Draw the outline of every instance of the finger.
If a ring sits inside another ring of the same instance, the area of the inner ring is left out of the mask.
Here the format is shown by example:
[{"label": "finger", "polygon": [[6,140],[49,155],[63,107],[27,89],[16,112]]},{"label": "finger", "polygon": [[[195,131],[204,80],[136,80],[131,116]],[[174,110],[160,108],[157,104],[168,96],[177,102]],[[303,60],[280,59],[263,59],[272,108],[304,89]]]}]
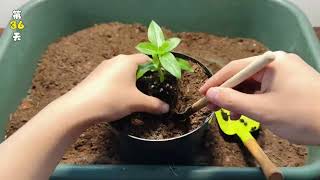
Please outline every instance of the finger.
[{"label": "finger", "polygon": [[[214,87],[219,86],[229,79],[237,73],[243,69],[250,63],[253,61],[257,60],[260,56],[252,56],[254,57],[244,58],[246,59],[235,60],[231,62],[224,67],[213,76],[199,89],[200,93],[205,94],[207,90],[211,87]],[[251,77],[252,78],[260,82],[264,74],[265,70],[265,67],[264,69],[260,71]]]},{"label": "finger", "polygon": [[267,100],[265,94],[247,94],[239,92],[230,88],[215,87],[209,89],[206,94],[207,99],[212,103],[213,103],[220,107],[230,110],[230,111],[238,114],[242,114],[255,119],[262,119],[266,112],[266,104],[270,104]]},{"label": "finger", "polygon": [[[266,71],[266,69],[271,67],[270,64],[269,65],[268,65],[260,71],[253,76],[253,77],[256,81],[261,82],[263,78],[264,74]],[[276,60],[281,60],[285,58],[287,54],[286,52],[282,51],[277,51],[273,52],[274,56],[275,54]],[[272,63],[271,64],[272,64],[276,63],[274,62]]]},{"label": "finger", "polygon": [[139,93],[137,96],[138,99],[137,100],[138,102],[135,108],[135,111],[138,112],[146,112],[154,114],[160,114],[167,113],[169,110],[169,105],[166,103],[157,98],[143,94],[144,93],[139,92]]},{"label": "finger", "polygon": [[218,111],[220,108],[220,107],[212,103],[210,104],[207,105],[207,106],[210,110],[214,111]]},{"label": "finger", "polygon": [[211,87],[215,87],[220,85],[231,77],[242,69],[250,63],[250,62],[255,58],[251,57],[249,58],[238,60],[233,61],[228,64],[220,70],[209,79],[206,82],[203,86],[199,89],[200,93],[205,94],[207,90]]},{"label": "finger", "polygon": [[150,61],[150,59],[147,55],[143,54],[139,53],[141,54],[136,54],[128,55],[128,60],[129,58],[132,62],[133,61],[138,65],[143,64],[149,61]]}]

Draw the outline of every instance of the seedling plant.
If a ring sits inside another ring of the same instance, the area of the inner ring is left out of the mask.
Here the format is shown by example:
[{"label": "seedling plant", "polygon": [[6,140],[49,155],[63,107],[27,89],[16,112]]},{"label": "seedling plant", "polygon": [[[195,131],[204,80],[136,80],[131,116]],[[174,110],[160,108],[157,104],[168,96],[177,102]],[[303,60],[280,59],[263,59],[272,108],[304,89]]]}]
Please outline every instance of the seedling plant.
[{"label": "seedling plant", "polygon": [[148,42],[142,42],[137,45],[136,49],[141,52],[152,57],[151,61],[145,64],[139,66],[136,76],[137,76],[137,79],[141,78],[144,74],[150,71],[159,73],[160,81],[162,83],[165,79],[165,74],[168,73],[179,79],[181,78],[182,71],[184,70],[188,72],[194,72],[189,62],[181,58],[176,57],[170,52],[178,46],[181,41],[182,40],[176,37],[165,39],[163,31],[160,27],[155,21],[151,21],[151,22],[148,28]]}]

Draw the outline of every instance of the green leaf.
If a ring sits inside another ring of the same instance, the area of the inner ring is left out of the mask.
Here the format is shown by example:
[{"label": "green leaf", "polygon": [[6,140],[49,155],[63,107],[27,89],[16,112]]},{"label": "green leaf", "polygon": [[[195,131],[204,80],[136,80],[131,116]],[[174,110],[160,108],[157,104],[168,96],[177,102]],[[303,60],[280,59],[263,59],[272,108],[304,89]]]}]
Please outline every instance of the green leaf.
[{"label": "green leaf", "polygon": [[164,69],[168,71],[169,73],[178,78],[181,78],[181,69],[178,62],[172,53],[169,52],[160,56],[160,62]]},{"label": "green leaf", "polygon": [[158,51],[159,54],[164,54],[164,53],[172,51],[172,50],[178,46],[181,41],[179,38],[171,38],[167,40],[166,40],[159,49],[159,53]]},{"label": "green leaf", "polygon": [[157,49],[158,49],[156,46],[149,42],[141,42],[143,43],[139,43],[136,47],[136,49],[142,53],[149,55],[152,55],[157,53]]},{"label": "green leaf", "polygon": [[145,73],[149,71],[153,71],[156,70],[156,69],[153,63],[152,62],[148,62],[148,63],[140,65],[139,66],[136,74],[136,78],[138,79],[142,77]]},{"label": "green leaf", "polygon": [[178,62],[181,69],[189,72],[194,72],[194,69],[193,71],[191,64],[190,66],[189,62],[181,58],[176,58]]},{"label": "green leaf", "polygon": [[152,21],[151,22],[148,28],[148,37],[149,41],[153,44],[158,48],[163,44],[165,40],[164,35],[160,27],[156,22]]}]

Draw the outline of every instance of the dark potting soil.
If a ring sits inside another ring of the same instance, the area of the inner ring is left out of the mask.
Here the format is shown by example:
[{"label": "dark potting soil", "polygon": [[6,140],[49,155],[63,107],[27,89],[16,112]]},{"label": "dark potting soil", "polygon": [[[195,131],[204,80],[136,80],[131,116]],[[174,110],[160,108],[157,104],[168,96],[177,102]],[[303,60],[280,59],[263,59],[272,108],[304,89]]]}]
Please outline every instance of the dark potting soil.
[{"label": "dark potting soil", "polygon": [[[69,90],[88,75],[100,62],[119,54],[129,54],[138,52],[134,48],[140,41],[146,41],[146,27],[138,24],[132,24],[128,25],[119,23],[110,23],[95,26],[75,33],[69,36],[62,38],[51,44],[43,55],[34,76],[28,96],[22,101],[16,112],[11,114],[9,123],[7,129],[7,138],[50,102]],[[267,50],[262,44],[252,39],[220,37],[203,33],[176,33],[166,30],[165,33],[168,37],[176,36],[181,38],[182,42],[176,50],[196,58],[209,67],[213,73],[217,71],[222,67],[232,60],[260,54]],[[106,123],[101,123],[91,127],[83,133],[73,145],[69,149],[64,156],[61,162],[75,164],[126,163],[120,162],[117,147],[117,139],[110,129],[110,126]],[[257,165],[252,157],[239,141],[234,138],[222,136],[216,123],[213,123],[204,140],[202,151],[198,154],[195,164],[222,166],[255,166]],[[266,129],[262,128],[257,139],[265,152],[274,163],[279,166],[299,166],[303,165],[307,156],[307,151],[306,147],[289,143],[289,142],[276,136]],[[196,94],[197,89],[188,89]],[[190,99],[190,105],[194,99]]]}]

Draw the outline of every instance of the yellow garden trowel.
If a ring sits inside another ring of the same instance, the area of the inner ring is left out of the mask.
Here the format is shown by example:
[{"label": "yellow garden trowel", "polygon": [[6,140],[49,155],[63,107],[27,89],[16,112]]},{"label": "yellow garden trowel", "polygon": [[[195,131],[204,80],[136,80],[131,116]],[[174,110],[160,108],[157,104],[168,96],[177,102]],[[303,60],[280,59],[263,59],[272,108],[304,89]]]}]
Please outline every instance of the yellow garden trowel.
[{"label": "yellow garden trowel", "polygon": [[237,135],[241,140],[246,147],[254,157],[260,165],[265,176],[269,180],[282,180],[283,176],[279,168],[275,166],[272,162],[264,152],[251,134],[251,132],[258,130],[261,124],[249,118],[242,115],[239,120],[230,120],[230,112],[224,109],[215,112],[216,118],[220,128],[226,135]]}]

